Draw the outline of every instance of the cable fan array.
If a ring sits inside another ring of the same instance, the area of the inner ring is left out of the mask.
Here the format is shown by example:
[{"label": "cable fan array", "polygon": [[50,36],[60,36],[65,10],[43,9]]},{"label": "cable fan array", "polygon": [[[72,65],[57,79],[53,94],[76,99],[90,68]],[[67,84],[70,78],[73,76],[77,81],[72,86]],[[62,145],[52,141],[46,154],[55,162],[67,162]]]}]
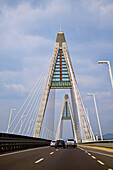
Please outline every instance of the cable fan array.
[{"label": "cable fan array", "polygon": [[[37,117],[39,110],[40,105],[42,96],[44,89],[45,82],[46,80],[46,74],[47,74],[50,62],[49,60],[48,62],[42,73],[39,78],[36,82],[29,94],[28,96],[19,110],[12,121],[10,125],[10,132],[14,134],[18,134],[30,136],[33,136],[35,126]],[[43,134],[42,133],[40,137],[43,137],[50,138],[50,135],[48,136],[43,135],[45,133],[46,135],[47,128],[43,126],[42,127]]]}]

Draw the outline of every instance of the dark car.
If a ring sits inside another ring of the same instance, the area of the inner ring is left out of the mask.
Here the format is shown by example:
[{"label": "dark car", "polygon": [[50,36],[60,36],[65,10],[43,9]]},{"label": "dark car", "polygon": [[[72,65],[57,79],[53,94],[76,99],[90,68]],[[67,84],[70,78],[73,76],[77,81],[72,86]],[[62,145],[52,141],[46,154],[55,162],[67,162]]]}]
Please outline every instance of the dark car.
[{"label": "dark car", "polygon": [[60,139],[58,140],[57,140],[55,144],[55,148],[60,147],[61,147],[65,148],[65,144],[64,140]]}]

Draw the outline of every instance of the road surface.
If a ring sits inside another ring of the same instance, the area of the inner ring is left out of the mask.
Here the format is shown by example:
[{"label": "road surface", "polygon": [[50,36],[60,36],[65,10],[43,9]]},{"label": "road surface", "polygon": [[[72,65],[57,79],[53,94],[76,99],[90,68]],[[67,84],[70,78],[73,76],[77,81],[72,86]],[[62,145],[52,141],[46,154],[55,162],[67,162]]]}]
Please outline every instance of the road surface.
[{"label": "road surface", "polygon": [[61,148],[57,149],[49,147],[43,147],[39,148],[36,148],[22,151],[18,151],[13,153],[3,154],[5,155],[0,155],[0,170],[112,170],[113,168],[113,152],[108,152],[94,149],[84,148],[67,148],[65,149]]}]

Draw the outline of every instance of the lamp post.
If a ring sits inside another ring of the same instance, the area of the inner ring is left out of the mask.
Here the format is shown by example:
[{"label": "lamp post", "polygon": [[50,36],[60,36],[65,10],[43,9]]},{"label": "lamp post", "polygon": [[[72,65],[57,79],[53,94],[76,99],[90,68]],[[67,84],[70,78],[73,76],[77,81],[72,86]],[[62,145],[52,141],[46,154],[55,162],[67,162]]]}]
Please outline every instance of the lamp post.
[{"label": "lamp post", "polygon": [[34,120],[30,120],[29,126],[28,127],[27,134],[29,134],[30,130],[31,123],[35,121]]},{"label": "lamp post", "polygon": [[91,140],[94,140],[95,142],[95,139],[91,126],[89,118],[88,110],[89,109],[85,108],[87,115],[87,117],[89,125],[90,130]]},{"label": "lamp post", "polygon": [[44,139],[45,138],[47,138],[48,140],[49,136],[49,129],[46,128],[45,133]]},{"label": "lamp post", "polygon": [[93,96],[94,102],[96,113],[98,124],[101,138],[102,141],[103,139],[101,128],[99,117],[97,107],[95,96],[95,94],[93,93],[88,93],[89,96]]},{"label": "lamp post", "polygon": [[109,72],[111,82],[112,88],[113,90],[113,78],[111,69],[110,62],[111,61],[98,61],[98,64],[108,64]]},{"label": "lamp post", "polygon": [[28,115],[22,115],[21,118],[21,123],[20,128],[18,132],[19,135],[21,132],[21,131],[23,124],[23,118],[27,116]]},{"label": "lamp post", "polygon": [[8,125],[7,131],[5,132],[8,133],[9,132],[11,119],[13,110],[17,110],[15,109],[11,109],[10,114]]},{"label": "lamp post", "polygon": [[44,137],[44,133],[45,127],[43,127],[42,133],[42,137]]}]

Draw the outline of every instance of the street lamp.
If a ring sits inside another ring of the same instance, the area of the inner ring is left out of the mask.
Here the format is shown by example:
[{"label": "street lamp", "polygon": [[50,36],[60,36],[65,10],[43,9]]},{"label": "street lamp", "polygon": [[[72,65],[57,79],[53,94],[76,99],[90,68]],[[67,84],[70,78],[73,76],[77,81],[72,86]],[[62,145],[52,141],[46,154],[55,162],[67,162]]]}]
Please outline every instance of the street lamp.
[{"label": "street lamp", "polygon": [[34,120],[30,120],[29,126],[28,127],[27,134],[29,134],[30,130],[31,123],[35,121]]},{"label": "street lamp", "polygon": [[46,128],[45,133],[45,138],[49,139],[49,129]]},{"label": "street lamp", "polygon": [[102,141],[103,139],[102,133],[101,129],[99,117],[97,107],[95,96],[95,94],[93,93],[88,93],[89,96],[93,96],[94,102],[96,113],[98,124],[101,138]]},{"label": "street lamp", "polygon": [[112,86],[112,90],[113,88],[113,80],[111,68],[110,63],[110,61],[98,61],[98,64],[108,64],[109,72],[111,82]]},{"label": "street lamp", "polygon": [[41,137],[42,136],[43,139],[44,137],[44,133],[45,127],[43,127],[42,133]]},{"label": "street lamp", "polygon": [[18,132],[19,135],[21,132],[22,127],[23,125],[23,121],[24,117],[28,116],[26,115],[22,115],[21,118],[21,123],[20,128]]},{"label": "street lamp", "polygon": [[10,114],[8,125],[8,127],[6,132],[7,134],[10,128],[10,124],[12,115],[13,110],[17,110],[15,109],[11,109]]},{"label": "street lamp", "polygon": [[90,139],[95,141],[95,139],[91,126],[89,118],[88,109],[86,108],[85,107],[87,119],[89,124],[90,133],[91,137],[92,138]]}]

